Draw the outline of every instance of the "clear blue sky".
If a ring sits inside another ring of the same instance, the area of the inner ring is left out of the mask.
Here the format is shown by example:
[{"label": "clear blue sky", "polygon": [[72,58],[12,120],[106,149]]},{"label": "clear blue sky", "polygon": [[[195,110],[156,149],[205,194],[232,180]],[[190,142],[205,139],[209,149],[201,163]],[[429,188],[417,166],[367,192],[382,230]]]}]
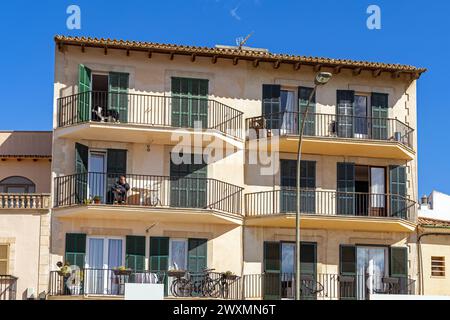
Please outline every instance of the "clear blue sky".
[{"label": "clear blue sky", "polygon": [[[429,1],[397,0],[323,0],[319,1],[241,0],[91,1],[40,0],[36,1],[2,1],[0,8],[1,51],[0,58],[3,75],[0,79],[1,97],[0,130],[51,130],[54,43],[53,38],[54,34],[80,35],[183,44],[210,46],[217,44],[234,44],[235,38],[255,31],[248,45],[267,48],[273,52],[409,64],[429,68],[428,72],[422,76],[418,83],[419,189],[419,196],[434,189],[450,193],[450,95],[449,85],[450,57],[450,1],[439,0]],[[66,25],[66,8],[71,4],[80,5],[82,22],[81,30],[67,30]],[[371,3],[381,7],[382,30],[369,30],[366,26],[366,9]]]}]

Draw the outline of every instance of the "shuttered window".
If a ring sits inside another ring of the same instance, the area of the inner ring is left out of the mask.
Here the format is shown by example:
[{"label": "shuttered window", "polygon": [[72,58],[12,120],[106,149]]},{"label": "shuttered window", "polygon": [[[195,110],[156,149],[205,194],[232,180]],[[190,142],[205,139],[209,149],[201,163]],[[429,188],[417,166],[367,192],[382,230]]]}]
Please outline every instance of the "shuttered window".
[{"label": "shuttered window", "polygon": [[372,93],[371,98],[372,120],[372,139],[385,140],[388,138],[388,126],[387,122],[388,114],[388,94],[376,93]]},{"label": "shuttered window", "polygon": [[[303,134],[309,136],[315,136],[315,121],[316,115],[315,117],[316,99],[316,95],[314,94],[309,105],[308,110],[308,114],[305,120]],[[299,107],[299,118],[300,124],[305,113],[307,104],[313,88],[303,87],[298,87]]]},{"label": "shuttered window", "polygon": [[407,205],[406,196],[407,192],[406,179],[406,166],[390,166],[390,191],[391,195],[390,212],[390,216],[395,217],[406,219],[407,217]]},{"label": "shuttered window", "polygon": [[445,277],[445,257],[443,256],[432,256],[431,259],[431,274],[432,276],[441,277]]},{"label": "shuttered window", "polygon": [[168,270],[169,246],[169,237],[150,237],[150,260],[149,265],[151,271],[164,271]]},{"label": "shuttered window", "polygon": [[145,236],[126,236],[126,267],[131,269],[140,271],[145,270]]},{"label": "shuttered window", "polygon": [[90,120],[91,110],[90,104],[91,94],[91,70],[80,63],[79,68],[79,73],[78,96],[78,119],[73,119],[80,122],[84,122]]},{"label": "shuttered window", "polygon": [[337,194],[336,198],[337,206],[337,215],[354,215],[355,211],[355,200],[354,196],[355,186],[355,165],[352,163],[337,163]]},{"label": "shuttered window", "polygon": [[9,269],[9,244],[0,244],[0,275],[8,275]]},{"label": "shuttered window", "polygon": [[71,265],[76,265],[80,268],[84,268],[85,257],[86,249],[86,234],[78,233],[66,233],[65,252],[65,262]]},{"label": "shuttered window", "polygon": [[111,72],[109,75],[109,95],[108,99],[109,103],[109,109],[117,111],[119,114],[119,118],[120,122],[127,122],[128,118],[128,96],[129,78],[129,74],[127,73]]},{"label": "shuttered window", "polygon": [[337,90],[337,128],[338,128],[337,132],[339,137],[349,138],[353,137],[353,108],[355,97],[355,92],[347,90]]},{"label": "shuttered window", "polygon": [[282,115],[280,113],[280,107],[281,85],[263,84],[262,89],[262,114],[266,121],[266,129],[279,129],[281,126]]},{"label": "shuttered window", "polygon": [[404,247],[391,247],[390,250],[390,273],[392,277],[399,277],[406,278],[408,274],[408,248]]}]

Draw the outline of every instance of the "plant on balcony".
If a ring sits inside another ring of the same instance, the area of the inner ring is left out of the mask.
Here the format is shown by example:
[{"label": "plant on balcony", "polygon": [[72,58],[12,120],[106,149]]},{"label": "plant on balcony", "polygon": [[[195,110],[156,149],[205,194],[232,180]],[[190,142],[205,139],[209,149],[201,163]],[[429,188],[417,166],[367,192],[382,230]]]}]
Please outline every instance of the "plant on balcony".
[{"label": "plant on balcony", "polygon": [[99,195],[95,195],[92,199],[95,204],[100,204],[101,202],[101,197]]},{"label": "plant on balcony", "polygon": [[132,269],[128,268],[127,268],[124,266],[120,266],[118,267],[113,269],[113,273],[117,276],[118,275],[130,275],[132,273]]},{"label": "plant on balcony", "polygon": [[227,271],[222,274],[222,275],[224,279],[229,280],[236,280],[237,278],[237,274],[236,276],[233,272],[229,271]]},{"label": "plant on balcony", "polygon": [[62,262],[59,262],[56,264],[59,268],[58,272],[57,270],[58,275],[66,277],[66,276],[70,275],[72,271],[68,263],[67,262],[63,264]]}]

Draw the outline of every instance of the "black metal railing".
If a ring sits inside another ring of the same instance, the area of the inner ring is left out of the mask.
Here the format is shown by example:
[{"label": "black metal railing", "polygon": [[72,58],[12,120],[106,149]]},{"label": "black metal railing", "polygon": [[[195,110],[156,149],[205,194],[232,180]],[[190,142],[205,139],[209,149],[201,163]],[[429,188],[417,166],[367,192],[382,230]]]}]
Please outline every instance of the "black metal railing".
[{"label": "black metal railing", "polygon": [[17,286],[17,284],[18,278],[10,275],[0,275],[0,300],[16,300]]},{"label": "black metal railing", "polygon": [[125,283],[156,283],[160,284],[165,283],[166,273],[158,271],[119,271],[115,269],[86,268],[84,269],[78,269],[68,273],[64,274],[58,271],[51,271],[50,274],[48,294],[53,296],[58,295],[124,295]]},{"label": "black metal railing", "polygon": [[[206,178],[197,178],[132,174],[126,174],[126,178],[130,187],[124,204],[134,206],[187,208],[210,209],[232,214],[241,215],[242,192],[243,188],[214,179]],[[94,204],[115,204],[113,185],[119,178],[120,174],[90,172],[59,177],[55,178],[55,207]]]},{"label": "black metal railing", "polygon": [[[415,280],[408,277],[393,277],[378,275],[356,275],[346,276],[335,274],[320,273],[318,274],[302,274],[301,279],[301,299],[308,300],[363,300],[370,299],[371,294],[400,294],[411,295],[415,294]],[[243,276],[244,294],[244,299],[294,299],[295,295],[295,273],[265,273],[261,274],[252,274]]]},{"label": "black metal railing", "polygon": [[[411,148],[413,147],[413,136],[414,130],[410,127],[397,119],[388,118],[362,117],[345,115],[308,113],[305,122],[303,136],[324,137],[347,138],[369,140],[377,140],[398,142]],[[252,139],[272,136],[295,135],[299,135],[299,121],[304,114],[297,112],[285,112],[283,113],[274,113],[246,119],[247,138]]]},{"label": "black metal railing", "polygon": [[160,127],[193,128],[197,120],[201,129],[213,129],[236,138],[242,139],[243,113],[222,103],[212,99],[204,98],[151,95],[132,93],[120,93],[96,91],[88,91],[63,97],[57,99],[58,113],[58,128],[92,121],[115,123],[124,123]]},{"label": "black metal railing", "polygon": [[[416,202],[402,196],[391,194],[379,194],[352,192],[326,191],[307,189],[300,190],[300,205],[302,214],[331,215],[375,217],[398,218],[409,220],[414,219],[415,209]],[[267,216],[281,214],[289,214],[296,213],[297,203],[297,194],[295,188],[282,188],[278,190],[265,191],[253,193],[249,193],[245,195],[245,206],[246,216],[252,217],[257,216]]]},{"label": "black metal railing", "polygon": [[[124,296],[125,292],[125,283],[149,283],[164,284],[164,296],[175,297],[170,289],[171,285],[176,278],[168,275],[168,271],[137,271],[131,270],[119,272],[117,269],[107,269],[86,268],[74,270],[65,274],[58,271],[51,271],[50,274],[48,294],[51,296],[67,296],[90,295]],[[193,282],[189,297],[217,298],[231,300],[236,300],[241,299],[242,295],[241,284],[241,278],[237,276],[233,278],[223,278],[223,273],[215,272],[208,272],[208,276],[211,282],[208,287],[210,289],[214,285],[223,284],[222,279],[226,284],[226,294],[212,295],[210,290],[203,290],[202,283],[206,277],[206,272],[186,272],[185,278],[189,279]]]}]

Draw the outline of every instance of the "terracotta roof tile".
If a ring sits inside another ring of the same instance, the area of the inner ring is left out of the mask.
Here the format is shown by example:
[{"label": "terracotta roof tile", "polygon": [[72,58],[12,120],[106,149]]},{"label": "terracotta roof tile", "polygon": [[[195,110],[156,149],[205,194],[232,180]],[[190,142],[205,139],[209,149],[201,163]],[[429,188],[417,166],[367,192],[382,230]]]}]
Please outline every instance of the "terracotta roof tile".
[{"label": "terracotta roof tile", "polygon": [[253,60],[257,59],[263,61],[275,62],[276,61],[293,64],[298,63],[302,64],[315,65],[319,64],[327,67],[359,68],[370,70],[380,70],[392,72],[400,72],[416,74],[419,75],[427,70],[408,65],[373,62],[344,59],[339,59],[283,54],[278,54],[252,50],[242,50],[227,48],[218,48],[193,46],[134,41],[86,37],[76,37],[57,35],[54,39],[57,44],[75,45],[89,47],[110,48],[149,51],[163,53],[170,53],[188,55],[197,54],[200,56],[215,56],[225,58],[237,58],[249,60]]},{"label": "terracotta roof tile", "polygon": [[419,217],[418,220],[419,225],[424,226],[444,227],[450,227],[450,221],[441,220],[437,219],[421,217]]}]

